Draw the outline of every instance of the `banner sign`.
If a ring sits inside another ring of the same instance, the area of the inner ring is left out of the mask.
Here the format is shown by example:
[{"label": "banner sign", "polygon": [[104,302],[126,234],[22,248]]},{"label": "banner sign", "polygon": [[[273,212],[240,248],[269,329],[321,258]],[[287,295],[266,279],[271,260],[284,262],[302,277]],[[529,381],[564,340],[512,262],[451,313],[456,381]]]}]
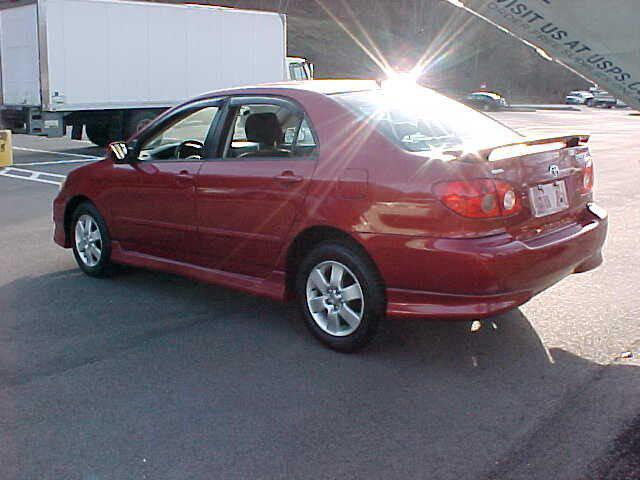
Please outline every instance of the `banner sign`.
[{"label": "banner sign", "polygon": [[453,4],[464,8],[486,20],[501,27],[518,38],[544,51],[549,57],[569,67],[629,105],[640,110],[640,29],[637,22],[640,17],[640,0],[448,0]]}]

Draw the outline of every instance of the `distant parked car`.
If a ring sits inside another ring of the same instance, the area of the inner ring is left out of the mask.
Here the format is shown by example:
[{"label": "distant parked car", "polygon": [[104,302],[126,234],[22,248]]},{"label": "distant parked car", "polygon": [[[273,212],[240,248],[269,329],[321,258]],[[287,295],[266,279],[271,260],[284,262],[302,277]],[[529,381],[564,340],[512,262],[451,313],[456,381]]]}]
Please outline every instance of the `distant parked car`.
[{"label": "distant parked car", "polygon": [[487,111],[497,111],[506,108],[508,104],[505,98],[498,94],[493,92],[474,92],[467,95],[462,101],[466,104],[480,110]]},{"label": "distant parked car", "polygon": [[590,106],[596,107],[607,108],[614,108],[617,104],[617,100],[608,92],[603,90],[595,89],[590,89],[593,94],[593,100]]},{"label": "distant parked car", "polygon": [[584,105],[591,106],[593,102],[594,95],[590,92],[586,91],[570,91],[565,98],[565,104]]}]

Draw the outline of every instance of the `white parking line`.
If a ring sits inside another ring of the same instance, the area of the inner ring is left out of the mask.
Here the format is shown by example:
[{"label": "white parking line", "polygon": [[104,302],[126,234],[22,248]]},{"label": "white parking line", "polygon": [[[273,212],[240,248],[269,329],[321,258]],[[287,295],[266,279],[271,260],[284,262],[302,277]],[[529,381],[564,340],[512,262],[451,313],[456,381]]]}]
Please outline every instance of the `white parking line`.
[{"label": "white parking line", "polygon": [[[60,186],[66,177],[65,175],[54,174],[45,172],[41,172],[12,167],[8,167],[0,170],[0,176],[11,178],[56,185]],[[40,178],[42,177],[49,177],[58,179],[59,177],[60,181],[50,180],[46,178]]]},{"label": "white parking line", "polygon": [[49,161],[39,162],[21,163],[17,163],[14,165],[27,166],[51,165],[71,164],[92,162],[96,161],[101,160],[105,157],[94,157],[92,158],[83,159],[67,160]]},{"label": "white parking line", "polygon": [[14,150],[30,152],[37,153],[41,153],[59,155],[76,157],[81,158],[94,159],[99,157],[89,155],[79,154],[62,152],[50,151],[30,148],[20,147],[13,146]]}]

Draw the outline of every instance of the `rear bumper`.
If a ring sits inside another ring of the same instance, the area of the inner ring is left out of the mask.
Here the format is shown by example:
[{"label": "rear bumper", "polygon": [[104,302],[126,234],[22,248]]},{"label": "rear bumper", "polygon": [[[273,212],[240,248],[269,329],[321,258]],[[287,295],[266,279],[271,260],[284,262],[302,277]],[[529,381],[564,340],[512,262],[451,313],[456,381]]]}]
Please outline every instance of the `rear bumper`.
[{"label": "rear bumper", "polygon": [[606,238],[607,220],[605,211],[594,206],[597,215],[586,209],[580,220],[548,234],[523,242],[507,234],[484,238],[466,239],[443,239],[394,235],[364,235],[361,239],[374,258],[387,285],[387,316],[404,318],[473,319],[491,316],[515,308],[568,275],[593,269],[602,263],[602,247]]}]

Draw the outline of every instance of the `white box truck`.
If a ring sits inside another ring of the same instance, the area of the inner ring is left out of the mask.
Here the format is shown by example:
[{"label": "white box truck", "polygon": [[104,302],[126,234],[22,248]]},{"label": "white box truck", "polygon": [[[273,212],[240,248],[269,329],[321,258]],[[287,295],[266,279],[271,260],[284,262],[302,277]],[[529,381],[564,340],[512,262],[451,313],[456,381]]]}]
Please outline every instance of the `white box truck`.
[{"label": "white box truck", "polygon": [[302,58],[286,59],[286,17],[277,13],[208,6],[110,0],[38,0],[31,4],[0,8],[0,119],[5,126],[22,133],[55,137],[64,135],[68,127],[72,127],[72,136],[78,139],[84,126],[89,139],[99,145],[128,137],[163,110],[196,95],[221,88],[312,77],[310,66]]}]

